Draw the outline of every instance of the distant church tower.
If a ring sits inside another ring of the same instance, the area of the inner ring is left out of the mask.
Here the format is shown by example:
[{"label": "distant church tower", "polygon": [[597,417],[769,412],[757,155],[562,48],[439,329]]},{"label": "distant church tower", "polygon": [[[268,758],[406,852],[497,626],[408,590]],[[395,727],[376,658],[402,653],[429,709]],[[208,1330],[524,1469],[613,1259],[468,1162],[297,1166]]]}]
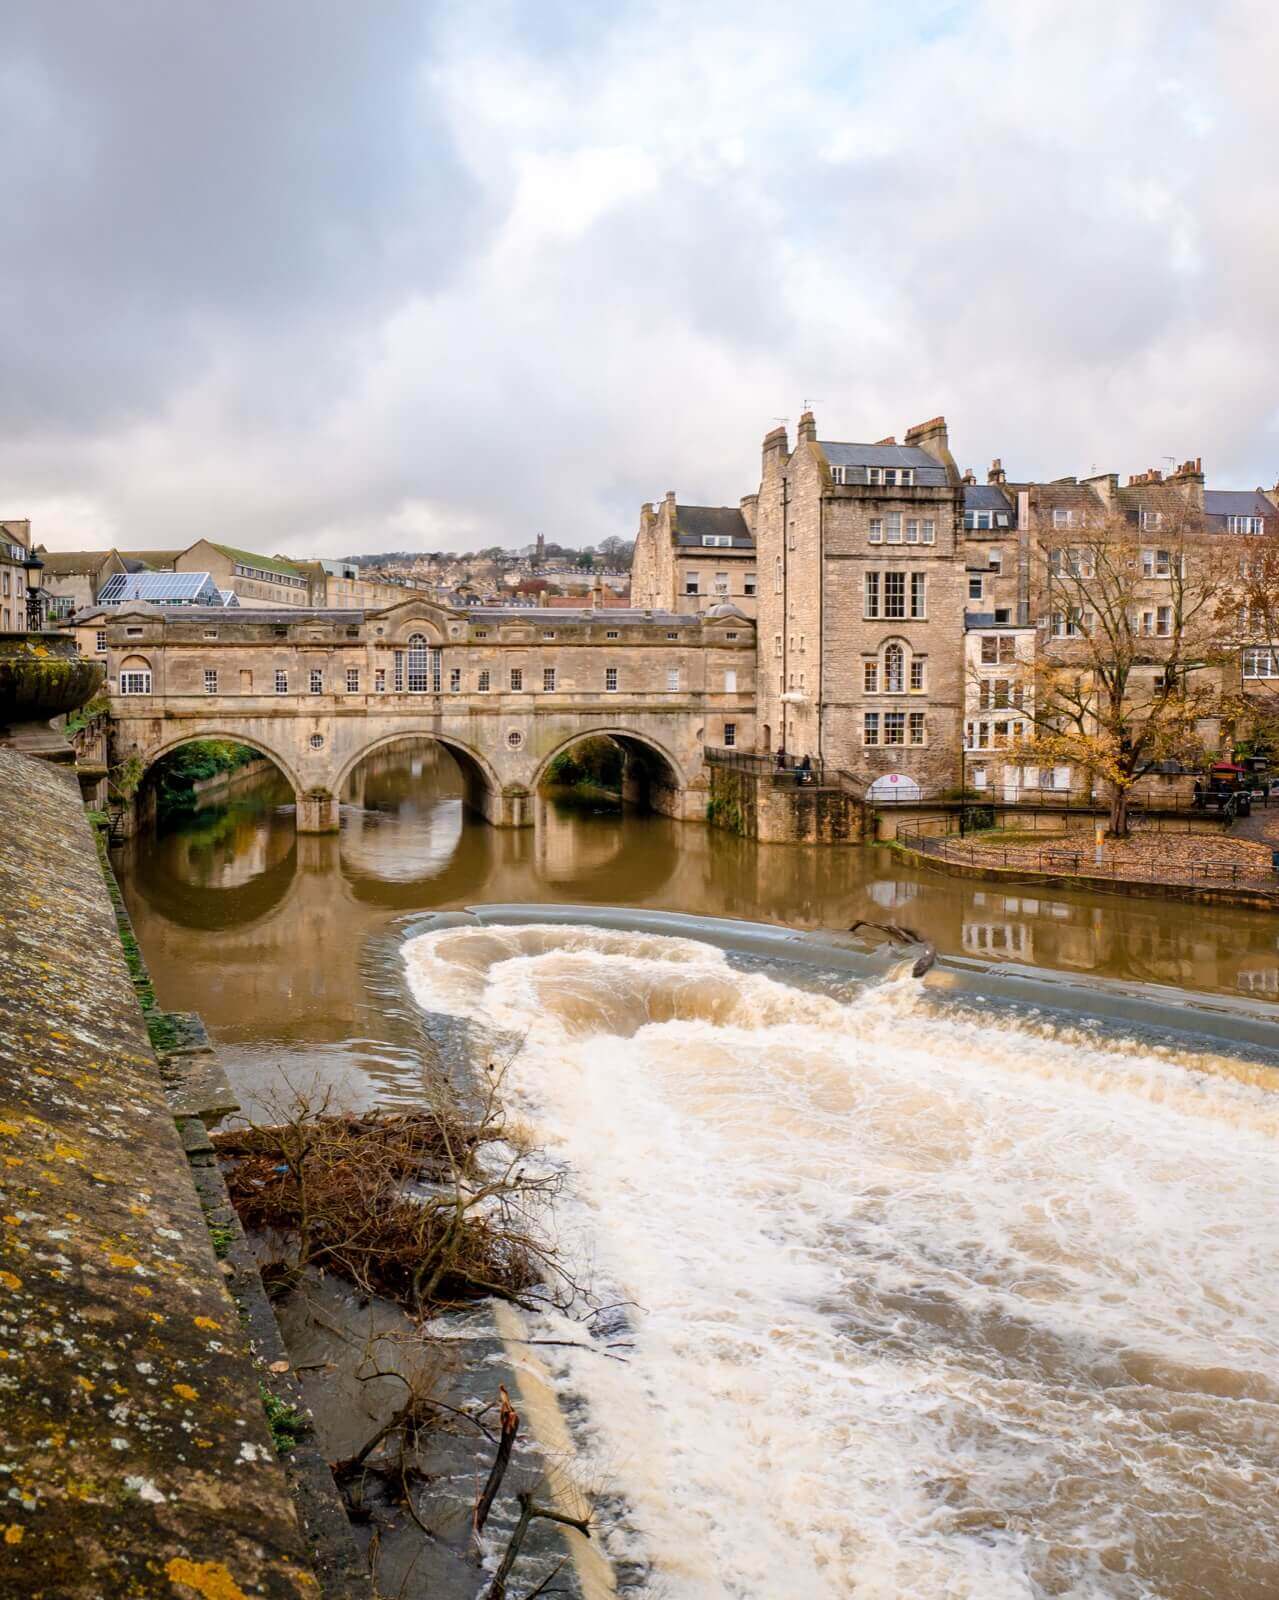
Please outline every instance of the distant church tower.
[{"label": "distant church tower", "polygon": [[545,539],[544,534],[539,532],[536,537],[536,542],[534,563],[538,568],[545,564]]}]

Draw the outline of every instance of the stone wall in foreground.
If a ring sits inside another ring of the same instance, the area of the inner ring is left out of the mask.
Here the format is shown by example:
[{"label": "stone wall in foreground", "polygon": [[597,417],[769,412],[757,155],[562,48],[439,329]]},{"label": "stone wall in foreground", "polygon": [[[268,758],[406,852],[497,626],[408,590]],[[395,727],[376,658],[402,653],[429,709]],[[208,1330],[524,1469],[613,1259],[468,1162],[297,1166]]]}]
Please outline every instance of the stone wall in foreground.
[{"label": "stone wall in foreground", "polygon": [[3,950],[0,1056],[0,1470],[8,1496],[0,1502],[0,1594],[39,1597],[317,1596],[301,1528],[265,1424],[255,1369],[214,1252],[141,1016],[76,783],[64,770],[0,749],[0,944]]}]

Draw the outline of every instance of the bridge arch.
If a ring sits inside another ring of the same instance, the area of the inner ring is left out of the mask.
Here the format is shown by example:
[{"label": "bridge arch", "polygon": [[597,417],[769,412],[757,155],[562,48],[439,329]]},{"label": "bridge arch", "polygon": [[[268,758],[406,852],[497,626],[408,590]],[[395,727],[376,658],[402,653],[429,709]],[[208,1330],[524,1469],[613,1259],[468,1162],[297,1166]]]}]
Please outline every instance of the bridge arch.
[{"label": "bridge arch", "polygon": [[290,784],[296,797],[300,797],[305,789],[290,761],[275,748],[255,734],[247,734],[236,728],[218,723],[212,726],[197,728],[175,736],[152,748],[133,750],[143,764],[145,777],[160,760],[186,745],[206,740],[220,740],[243,745],[254,750],[273,763]]},{"label": "bridge arch", "polygon": [[660,740],[647,733],[640,733],[628,728],[606,725],[585,727],[575,731],[559,743],[540,761],[530,785],[534,793],[540,788],[552,763],[583,740],[604,737],[614,741],[622,750],[626,760],[623,778],[623,800],[675,817],[683,816],[683,797],[689,783],[679,758]]},{"label": "bridge arch", "polygon": [[441,745],[456,761],[463,778],[465,803],[491,820],[497,820],[494,813],[500,810],[503,785],[490,762],[469,744],[453,735],[429,729],[408,727],[372,739],[348,758],[339,770],[333,792],[340,796],[352,774],[361,763],[373,754],[397,744],[428,741]]}]

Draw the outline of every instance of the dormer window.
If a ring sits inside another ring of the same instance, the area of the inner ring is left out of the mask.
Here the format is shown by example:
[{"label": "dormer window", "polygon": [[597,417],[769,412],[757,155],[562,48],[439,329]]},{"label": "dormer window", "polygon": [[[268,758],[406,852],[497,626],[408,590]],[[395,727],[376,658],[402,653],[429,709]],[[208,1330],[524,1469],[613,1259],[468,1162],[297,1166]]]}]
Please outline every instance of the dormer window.
[{"label": "dormer window", "polygon": [[1264,534],[1266,519],[1262,516],[1229,515],[1226,520],[1227,524],[1227,531],[1231,533],[1260,536]]},{"label": "dormer window", "polygon": [[705,547],[732,547],[732,536],[723,535],[702,535],[701,544]]},{"label": "dormer window", "polygon": [[841,486],[845,483],[845,478],[844,474],[845,470],[842,466],[834,466],[831,470],[832,483],[837,486]]},{"label": "dormer window", "polygon": [[1153,531],[1159,529],[1162,525],[1162,513],[1155,511],[1141,510],[1141,526],[1143,531]]},{"label": "dormer window", "polygon": [[913,468],[878,467],[872,466],[867,469],[867,481],[873,485],[892,487],[910,487],[915,485],[915,472]]},{"label": "dormer window", "polygon": [[1052,512],[1053,528],[1067,528],[1081,526],[1083,519],[1079,510],[1074,508],[1060,507],[1054,507]]},{"label": "dormer window", "polygon": [[991,509],[965,511],[965,529],[971,531],[990,531],[995,526],[994,519],[995,514]]}]

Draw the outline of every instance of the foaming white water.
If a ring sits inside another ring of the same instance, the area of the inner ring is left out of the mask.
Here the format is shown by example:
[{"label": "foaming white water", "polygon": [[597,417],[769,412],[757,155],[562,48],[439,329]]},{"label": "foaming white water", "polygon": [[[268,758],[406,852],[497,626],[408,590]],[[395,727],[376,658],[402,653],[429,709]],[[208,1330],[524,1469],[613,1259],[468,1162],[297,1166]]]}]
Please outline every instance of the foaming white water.
[{"label": "foaming white water", "polygon": [[1279,1593],[1277,1317],[1279,1181],[1275,1097],[1136,1049],[928,1005],[910,981],[867,990],[848,1002],[733,970],[718,949],[692,941],[584,928],[539,927],[440,930],[405,947],[411,985],[421,1005],[525,1036],[508,1081],[520,1113],[572,1171],[570,1239],[612,1287],[640,1304],[631,1364],[574,1357],[570,1382],[587,1401],[598,1464],[628,1500],[641,1551],[672,1600],[724,1597],[1124,1597],[1259,1597]]}]

